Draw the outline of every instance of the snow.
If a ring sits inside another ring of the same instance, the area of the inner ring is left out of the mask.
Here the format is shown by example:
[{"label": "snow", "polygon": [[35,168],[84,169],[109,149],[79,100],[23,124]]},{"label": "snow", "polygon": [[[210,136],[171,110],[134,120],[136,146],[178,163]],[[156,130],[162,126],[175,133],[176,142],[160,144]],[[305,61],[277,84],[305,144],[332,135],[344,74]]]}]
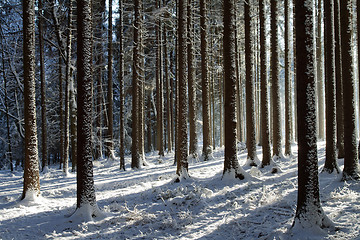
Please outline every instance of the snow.
[{"label": "snow", "polygon": [[[174,184],[176,168],[173,164],[173,154],[168,154],[159,161],[159,156],[155,153],[145,155],[149,165],[139,170],[130,170],[131,156],[126,156],[127,171],[120,171],[118,161],[103,159],[94,162],[94,174],[97,204],[102,214],[98,217],[88,216],[91,206],[87,206],[77,212],[77,216],[72,215],[76,209],[76,174],[70,172],[66,178],[56,165],[50,165],[48,171],[40,174],[41,188],[41,197],[34,197],[35,201],[19,202],[23,184],[22,171],[11,173],[7,170],[0,170],[0,239],[175,239],[360,239],[360,226],[357,221],[360,217],[360,183],[352,181],[342,182],[340,174],[319,173],[322,209],[339,230],[335,231],[304,229],[297,225],[289,231],[294,221],[297,196],[297,146],[292,145],[294,157],[278,159],[276,165],[282,170],[274,174],[270,172],[272,167],[260,168],[246,166],[247,154],[246,150],[238,151],[239,161],[245,172],[250,178],[243,180],[222,178],[224,148],[219,148],[213,151],[214,160],[208,161],[193,161],[189,163],[189,178]],[[318,146],[319,164],[319,172],[323,169],[325,154],[325,142],[320,142]],[[257,155],[261,159],[261,148],[257,148]],[[338,162],[341,170],[344,162],[341,158]],[[83,218],[89,218],[87,222],[80,221]]]}]

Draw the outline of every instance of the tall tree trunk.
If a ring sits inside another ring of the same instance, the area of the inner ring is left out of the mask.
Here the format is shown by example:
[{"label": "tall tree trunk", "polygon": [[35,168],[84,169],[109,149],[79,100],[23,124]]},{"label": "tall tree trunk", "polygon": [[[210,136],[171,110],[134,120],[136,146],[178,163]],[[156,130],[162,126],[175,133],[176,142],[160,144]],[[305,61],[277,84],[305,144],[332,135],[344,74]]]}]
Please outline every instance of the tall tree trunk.
[{"label": "tall tree trunk", "polygon": [[193,158],[197,158],[197,142],[196,117],[196,108],[197,104],[196,95],[196,86],[194,62],[194,50],[193,43],[194,39],[193,34],[193,24],[192,15],[193,17],[192,8],[192,0],[188,0],[187,13],[187,39],[188,37],[187,46],[187,53],[188,75],[188,82],[189,104],[189,128],[190,132],[189,137],[190,135],[189,146],[189,155]]},{"label": "tall tree trunk", "polygon": [[334,10],[335,32],[335,52],[336,86],[336,106],[337,138],[337,142],[338,158],[344,158],[345,153],[344,148],[344,120],[343,97],[343,88],[342,81],[343,83],[342,64],[342,56],[341,52],[342,52],[341,40],[340,19],[340,0],[334,0],[334,5],[335,9]]},{"label": "tall tree trunk", "polygon": [[208,74],[208,53],[207,40],[208,42],[207,35],[207,0],[200,0],[200,18],[201,50],[201,59],[202,93],[202,103],[203,125],[203,150],[202,157],[205,162],[210,158],[212,153],[211,140],[211,134],[210,111],[210,84]]},{"label": "tall tree trunk", "polygon": [[25,134],[25,158],[23,191],[21,199],[37,197],[40,195],[39,167],[38,164],[38,145],[37,134],[36,111],[35,80],[35,0],[24,0],[23,2],[23,64],[24,74],[23,72],[24,80],[24,112]]},{"label": "tall tree trunk", "polygon": [[113,33],[112,20],[112,0],[109,0],[109,4],[108,29],[108,75],[107,98],[107,105],[106,107],[107,111],[108,123],[107,136],[105,141],[106,145],[106,149],[105,153],[107,158],[114,158],[113,149],[113,144],[114,146],[113,139],[113,78],[113,50],[112,37]]},{"label": "tall tree trunk", "polygon": [[314,68],[315,59],[314,58],[314,36],[313,1],[305,0],[296,0],[296,45],[297,49],[296,53],[297,67],[297,92],[298,132],[298,142],[299,146],[298,165],[298,191],[297,208],[294,222],[292,227],[300,229],[315,228],[323,228],[330,227],[332,223],[326,216],[322,209],[319,194],[318,171],[317,145],[316,126],[316,112],[315,108],[316,104],[315,97],[316,93],[315,88],[315,84],[316,78]]},{"label": "tall tree trunk", "polygon": [[177,139],[176,143],[177,161],[177,168],[176,173],[178,176],[176,182],[189,178],[188,171],[188,150],[187,123],[188,106],[187,93],[187,87],[186,64],[186,46],[187,32],[186,28],[187,20],[187,16],[186,12],[187,6],[187,0],[179,0],[178,3],[178,64],[178,71],[179,76],[178,81],[178,99],[179,99],[177,107],[178,108],[177,127]]},{"label": "tall tree trunk", "polygon": [[326,91],[326,156],[324,168],[324,171],[331,173],[335,170],[338,174],[340,171],[337,164],[336,147],[336,106],[335,97],[336,93],[335,64],[335,42],[334,19],[334,0],[324,1],[324,17],[325,21],[324,28],[325,50],[325,75],[326,83],[325,87]]},{"label": "tall tree trunk", "polygon": [[92,145],[91,141],[92,131],[92,71],[93,68],[92,63],[92,25],[91,0],[77,0],[77,31],[78,35],[77,50],[77,77],[78,83],[77,87],[78,97],[78,140],[77,183],[77,210],[74,215],[79,214],[85,221],[89,221],[100,214],[97,206],[93,174],[93,166],[91,149]]},{"label": "tall tree trunk", "polygon": [[40,11],[39,22],[39,38],[40,60],[40,68],[41,90],[41,129],[42,133],[41,138],[42,147],[41,145],[42,153],[42,171],[47,171],[48,162],[47,161],[48,156],[47,141],[47,128],[46,105],[46,84],[45,73],[44,50],[44,40],[43,33],[44,35],[43,25],[44,19],[43,14],[44,16],[44,11],[42,3],[42,0],[38,0],[38,6]]},{"label": "tall tree trunk", "polygon": [[63,167],[63,171],[66,176],[68,174],[68,170],[69,148],[69,86],[71,79],[71,74],[72,72],[71,67],[71,63],[72,33],[72,0],[69,0],[68,24],[68,31],[66,55],[66,69],[65,90],[65,107],[64,134],[64,152],[63,161],[64,159]]},{"label": "tall tree trunk", "polygon": [[[360,0],[356,0],[357,18],[357,50],[358,50],[357,54],[358,74],[358,78],[360,79]],[[359,141],[358,153],[360,156],[360,143]],[[358,89],[360,89],[360,82],[359,80],[359,84]],[[360,113],[360,107],[359,109],[359,115]],[[360,95],[359,97],[360,100]],[[359,93],[360,94],[360,90]]]},{"label": "tall tree trunk", "polygon": [[257,166],[256,159],[257,161],[256,150],[256,141],[255,118],[255,92],[254,65],[253,56],[254,56],[252,29],[251,11],[252,1],[248,0],[250,1],[244,2],[245,34],[245,54],[246,76],[246,116],[247,138],[247,151],[248,149],[247,163],[251,166]]},{"label": "tall tree trunk", "polygon": [[[74,79],[75,78],[71,77],[70,82],[69,96],[70,106],[70,126],[71,146],[71,150],[72,168],[72,172],[75,172],[77,165],[77,109],[76,96],[74,83]],[[71,73],[71,76],[73,76],[73,73]]]},{"label": "tall tree trunk", "polygon": [[285,12],[285,40],[284,38],[285,44],[285,155],[289,156],[292,154],[291,149],[291,134],[292,118],[291,107],[292,109],[291,102],[291,82],[290,69],[291,65],[290,60],[290,43],[289,45],[290,37],[290,17],[289,0],[285,0],[284,4]]},{"label": "tall tree trunk", "polygon": [[273,120],[272,124],[273,132],[273,156],[276,158],[281,157],[282,153],[281,146],[281,116],[280,93],[280,88],[279,65],[279,45],[278,40],[279,42],[278,19],[279,18],[278,1],[276,0],[271,0],[271,73],[272,91],[272,95],[273,101],[272,99],[273,109]]},{"label": "tall tree trunk", "polygon": [[124,13],[123,6],[123,0],[119,0],[119,13],[120,17],[119,24],[119,74],[120,102],[120,127],[119,125],[120,131],[119,135],[120,137],[120,145],[119,149],[120,165],[120,169],[124,170],[125,172],[125,127],[124,110],[125,100],[124,81],[125,83],[124,74],[124,47],[123,40],[124,36],[123,29],[123,17]]},{"label": "tall tree trunk", "polygon": [[266,13],[266,9],[265,0],[260,0],[259,3],[260,32],[260,65],[261,71],[260,75],[261,85],[261,114],[262,148],[263,155],[262,164],[263,167],[270,164],[271,162],[270,135],[269,124],[269,92],[268,87],[267,66],[267,62],[266,39],[266,18],[265,20]]},{"label": "tall tree trunk", "polygon": [[352,5],[352,0],[342,0],[340,3],[341,27],[342,66],[343,82],[344,120],[344,147],[345,153],[343,175],[343,179],[360,179],[360,175],[358,163],[358,158],[356,132],[355,98],[355,73],[353,68],[354,60],[351,35],[352,29],[352,21],[351,17]]},{"label": "tall tree trunk", "polygon": [[[163,68],[162,35],[162,24],[161,17],[160,15],[157,21],[156,32],[157,43],[156,62],[156,93],[157,91],[156,97],[157,103],[156,101],[157,111],[157,122],[156,120],[157,128],[157,148],[160,156],[164,156],[164,123],[163,118],[164,114],[163,113],[164,109],[163,92]],[[161,0],[157,0],[156,3],[158,9],[162,8],[161,7]]]},{"label": "tall tree trunk", "polygon": [[[169,60],[167,46],[167,34],[168,30],[166,26],[165,24],[163,33],[164,47],[164,68],[165,76],[164,74],[166,86],[166,109],[167,133],[167,144],[168,152],[172,152],[172,144],[173,140],[172,127],[172,110],[171,112],[172,107],[171,102],[172,94],[172,90],[170,86],[170,82],[168,64]],[[164,0],[164,4],[165,2],[165,0]]]},{"label": "tall tree trunk", "polygon": [[323,140],[325,137],[325,129],[324,96],[324,84],[323,71],[324,73],[323,66],[323,57],[322,44],[323,40],[322,33],[322,15],[321,0],[318,0],[317,7],[317,26],[316,55],[317,61],[316,59],[317,67],[317,89],[318,95],[317,93],[318,101],[318,117],[319,115],[318,123],[319,127],[318,131],[318,135],[319,139]]},{"label": "tall tree trunk", "polygon": [[236,130],[237,126],[236,109],[236,68],[235,64],[236,52],[235,45],[236,37],[235,35],[236,31],[235,0],[224,0],[223,8],[224,12],[224,35],[223,42],[224,52],[223,50],[224,58],[225,89],[225,100],[224,104],[225,112],[225,155],[224,164],[223,177],[236,178],[241,180],[245,178],[244,172],[237,159],[237,145]]}]

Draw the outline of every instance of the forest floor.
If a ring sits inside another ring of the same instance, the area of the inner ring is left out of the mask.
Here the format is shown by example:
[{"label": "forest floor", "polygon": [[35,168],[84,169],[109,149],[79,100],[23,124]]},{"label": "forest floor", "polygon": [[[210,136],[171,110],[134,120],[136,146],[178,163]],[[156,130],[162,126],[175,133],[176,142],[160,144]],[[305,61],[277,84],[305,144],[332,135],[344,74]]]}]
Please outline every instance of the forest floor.
[{"label": "forest floor", "polygon": [[[314,234],[306,231],[294,234],[288,231],[292,225],[296,209],[297,193],[297,150],[294,144],[292,158],[280,159],[277,163],[281,170],[273,175],[270,168],[259,169],[254,167],[243,168],[255,178],[251,180],[222,180],[224,148],[219,148],[214,151],[212,160],[206,162],[191,160],[189,166],[190,180],[174,183],[176,167],[172,165],[174,156],[170,153],[161,158],[155,153],[145,156],[150,165],[140,170],[130,170],[130,156],[126,157],[127,171],[120,171],[118,161],[104,159],[94,162],[94,172],[97,202],[100,209],[105,212],[105,216],[86,223],[70,221],[68,216],[72,214],[76,207],[76,174],[72,173],[65,177],[57,166],[51,166],[48,172],[41,175],[41,197],[34,203],[18,202],[23,186],[22,171],[12,173],[8,170],[0,170],[0,239],[6,240],[11,239],[168,239],[287,239],[360,239],[360,182],[341,182],[341,174],[319,174],[321,200],[323,208],[328,217],[334,222],[339,230]],[[324,164],[325,142],[319,142],[319,172]],[[246,164],[246,150],[240,150],[239,155],[240,164]],[[258,158],[262,159],[261,148],[258,148]],[[339,159],[339,167],[343,168],[343,160]]]}]

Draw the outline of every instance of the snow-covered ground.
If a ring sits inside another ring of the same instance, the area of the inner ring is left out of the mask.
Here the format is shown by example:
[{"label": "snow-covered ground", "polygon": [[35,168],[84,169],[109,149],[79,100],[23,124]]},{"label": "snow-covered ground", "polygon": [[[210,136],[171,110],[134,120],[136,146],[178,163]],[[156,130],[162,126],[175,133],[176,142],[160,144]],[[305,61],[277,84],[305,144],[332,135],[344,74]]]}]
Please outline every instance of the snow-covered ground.
[{"label": "snow-covered ground", "polygon": [[[118,161],[103,160],[94,162],[94,168],[97,202],[100,209],[106,213],[106,217],[85,223],[78,222],[68,216],[74,212],[76,203],[76,175],[71,173],[66,178],[56,166],[51,166],[49,172],[41,175],[41,197],[31,204],[18,202],[22,189],[22,172],[0,171],[0,239],[150,239],[286,239],[291,236],[286,232],[292,225],[296,208],[297,188],[297,172],[296,147],[293,145],[294,155],[291,159],[281,159],[278,164],[282,171],[272,175],[270,168],[260,169],[244,167],[246,171],[257,179],[249,181],[230,180],[221,180],[223,165],[223,148],[215,150],[213,160],[206,162],[194,161],[190,162],[189,172],[192,178],[180,183],[173,183],[176,169],[173,165],[173,154],[168,154],[160,160],[156,153],[146,156],[150,166],[134,171],[129,167],[130,157],[126,158],[127,172],[120,171]],[[341,175],[319,174],[322,205],[325,212],[340,230],[315,237],[305,232],[291,237],[298,239],[360,239],[360,182],[340,182]],[[323,141],[319,145],[319,172],[324,164],[325,145]],[[246,151],[240,151],[239,156],[242,165],[246,163]],[[258,158],[262,159],[260,147],[258,148]],[[339,164],[342,169],[343,163],[340,159]]]}]

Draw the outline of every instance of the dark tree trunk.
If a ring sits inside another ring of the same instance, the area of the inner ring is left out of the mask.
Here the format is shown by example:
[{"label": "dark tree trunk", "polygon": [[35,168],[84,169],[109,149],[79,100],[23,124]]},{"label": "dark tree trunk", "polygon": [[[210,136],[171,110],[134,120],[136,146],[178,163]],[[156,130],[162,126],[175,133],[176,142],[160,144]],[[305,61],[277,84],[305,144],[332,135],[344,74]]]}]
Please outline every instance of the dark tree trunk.
[{"label": "dark tree trunk", "polygon": [[293,227],[301,229],[310,227],[313,228],[322,228],[331,226],[331,222],[325,215],[320,203],[318,176],[317,142],[316,129],[316,112],[315,108],[316,104],[315,96],[316,96],[315,86],[316,78],[314,68],[315,59],[314,52],[314,38],[313,34],[314,28],[313,9],[313,1],[303,0],[296,0],[296,17],[296,45],[297,49],[296,53],[297,69],[297,97],[298,129],[298,143],[299,147],[298,158],[298,191],[297,208]]},{"label": "dark tree trunk", "polygon": [[124,108],[125,100],[124,81],[125,83],[124,76],[124,57],[123,30],[123,17],[124,13],[123,6],[123,0],[119,0],[119,12],[120,16],[119,25],[119,74],[120,102],[120,127],[119,125],[120,131],[120,144],[119,149],[120,165],[120,169],[124,170],[125,172],[125,129]]},{"label": "dark tree trunk", "polygon": [[23,2],[23,65],[24,73],[23,71],[24,81],[24,112],[25,134],[25,158],[23,191],[21,199],[36,197],[40,195],[40,182],[39,177],[38,154],[37,126],[36,119],[36,107],[35,84],[35,0],[24,0]]},{"label": "dark tree trunk", "polygon": [[78,97],[78,139],[77,180],[77,209],[80,210],[74,213],[82,214],[84,209],[87,215],[82,217],[86,220],[90,220],[99,214],[96,199],[93,174],[93,168],[91,148],[92,148],[91,138],[92,134],[92,72],[92,41],[92,25],[91,0],[77,0],[77,31],[78,35],[77,50],[77,77],[78,83],[77,87]]},{"label": "dark tree trunk", "polygon": [[108,29],[108,75],[107,98],[107,107],[106,105],[108,123],[107,136],[105,141],[106,149],[105,154],[107,158],[114,158],[113,151],[113,144],[114,146],[113,139],[113,78],[113,52],[112,35],[113,31],[112,22],[112,0],[109,0],[109,4]]},{"label": "dark tree trunk", "polygon": [[180,181],[189,177],[188,172],[188,163],[187,159],[188,155],[187,121],[188,108],[187,91],[186,60],[186,42],[187,32],[186,27],[187,19],[186,21],[187,16],[186,12],[187,6],[187,0],[179,0],[178,5],[178,67],[178,71],[179,76],[178,81],[178,101],[177,134],[176,148],[177,156],[177,168],[176,173],[179,177],[175,181]]},{"label": "dark tree trunk", "polygon": [[42,2],[42,0],[38,0],[38,6],[40,11],[39,22],[39,37],[40,59],[40,68],[41,90],[41,129],[42,133],[41,138],[42,162],[41,160],[42,166],[41,165],[42,171],[46,171],[48,164],[47,160],[48,156],[47,141],[47,130],[46,103],[46,83],[45,74],[44,51],[44,38],[43,36],[44,32],[43,28],[44,16],[43,18],[44,12]]},{"label": "dark tree trunk", "polygon": [[253,3],[249,0],[250,1],[244,2],[245,41],[245,54],[246,76],[246,110],[247,144],[248,155],[247,158],[248,164],[251,166],[257,166],[256,159],[257,161],[256,151],[255,112],[255,92],[254,66],[253,58],[254,54],[253,43],[252,31],[251,24],[252,26],[251,13],[250,9]]},{"label": "dark tree trunk", "polygon": [[261,85],[261,113],[262,149],[263,154],[262,165],[263,166],[269,165],[271,162],[270,134],[269,125],[269,92],[268,88],[267,65],[266,42],[266,22],[265,18],[266,14],[266,9],[265,0],[260,0],[259,4],[260,30],[260,65],[261,71],[260,75]]},{"label": "dark tree trunk", "polygon": [[210,158],[212,153],[211,140],[211,134],[210,111],[210,84],[208,74],[208,49],[207,44],[208,46],[207,31],[207,0],[200,0],[200,18],[201,50],[201,65],[202,87],[202,103],[203,125],[203,150],[202,157],[205,162]]},{"label": "dark tree trunk", "polygon": [[273,157],[281,157],[282,152],[281,147],[281,116],[280,93],[280,88],[279,65],[279,36],[278,25],[279,19],[278,0],[271,0],[271,74],[272,92],[273,116],[273,120],[272,124],[273,132]]},{"label": "dark tree trunk", "polygon": [[325,87],[326,91],[326,158],[325,160],[324,171],[331,173],[335,170],[338,174],[340,172],[337,164],[336,147],[336,105],[335,98],[336,94],[335,63],[335,42],[334,19],[334,0],[328,0],[324,2],[324,16],[325,22],[324,26],[325,52],[325,75],[326,83]]},{"label": "dark tree trunk", "polygon": [[291,102],[291,81],[290,70],[291,66],[290,57],[290,43],[289,45],[290,37],[290,17],[289,0],[285,0],[284,4],[285,12],[285,34],[284,38],[285,46],[285,155],[290,156],[291,156],[292,152],[291,151],[291,134],[292,118],[291,107],[292,109]]},{"label": "dark tree trunk", "polygon": [[225,100],[224,104],[225,112],[224,111],[225,119],[225,156],[224,163],[223,178],[226,177],[241,179],[245,178],[243,171],[237,160],[237,144],[236,131],[237,127],[236,106],[236,69],[235,62],[236,54],[235,43],[236,39],[235,35],[236,31],[236,25],[235,4],[233,0],[224,0],[224,36],[223,40],[224,54],[224,63],[225,85]]},{"label": "dark tree trunk", "polygon": [[353,52],[351,36],[352,28],[352,21],[351,17],[352,5],[352,0],[340,0],[341,29],[342,65],[343,83],[344,119],[344,147],[345,153],[344,160],[343,179],[359,179],[360,177],[358,162],[358,157],[356,133],[356,129],[355,98],[355,86],[356,78],[353,66],[354,53]]},{"label": "dark tree trunk", "polygon": [[196,108],[197,104],[196,97],[196,82],[195,78],[194,57],[194,49],[193,45],[194,37],[193,39],[192,6],[192,0],[188,0],[187,13],[187,36],[188,40],[187,49],[188,74],[188,82],[189,104],[189,128],[190,132],[189,137],[190,135],[189,146],[189,155],[194,158],[197,158],[197,143],[196,118]]},{"label": "dark tree trunk", "polygon": [[337,133],[337,140],[338,158],[344,158],[345,153],[344,148],[344,120],[343,91],[343,87],[342,83],[343,79],[342,68],[342,56],[341,52],[342,52],[341,40],[340,19],[340,0],[334,0],[335,6],[334,12],[335,30],[335,52],[336,86],[336,111]]}]

